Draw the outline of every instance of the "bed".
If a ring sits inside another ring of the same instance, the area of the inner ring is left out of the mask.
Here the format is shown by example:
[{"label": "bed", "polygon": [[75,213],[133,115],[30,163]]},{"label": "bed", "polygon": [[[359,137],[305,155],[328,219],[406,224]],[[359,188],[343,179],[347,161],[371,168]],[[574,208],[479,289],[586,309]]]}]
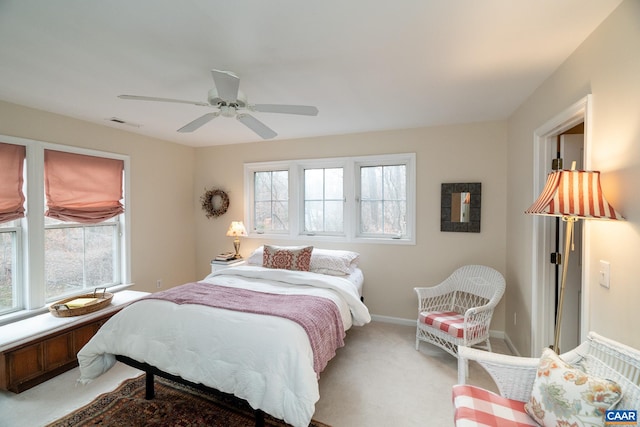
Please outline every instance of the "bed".
[{"label": "bed", "polygon": [[[357,266],[357,254],[337,259],[329,259],[348,251],[313,250],[309,271],[275,267],[266,259],[277,251],[298,250],[266,246],[254,252],[245,266],[227,268],[213,273],[200,281],[153,294],[130,305],[111,318],[79,352],[80,382],[85,383],[108,371],[119,360],[140,364],[149,372],[162,373],[224,392],[245,400],[258,412],[263,411],[294,426],[309,426],[319,396],[318,377],[343,342],[346,331],[353,326],[361,326],[371,321],[368,310],[361,300],[362,273]],[[228,294],[232,295],[230,306],[214,306]],[[238,305],[249,307],[248,311],[236,310]],[[325,254],[331,262],[318,262]],[[213,306],[203,300],[214,299]]]}]

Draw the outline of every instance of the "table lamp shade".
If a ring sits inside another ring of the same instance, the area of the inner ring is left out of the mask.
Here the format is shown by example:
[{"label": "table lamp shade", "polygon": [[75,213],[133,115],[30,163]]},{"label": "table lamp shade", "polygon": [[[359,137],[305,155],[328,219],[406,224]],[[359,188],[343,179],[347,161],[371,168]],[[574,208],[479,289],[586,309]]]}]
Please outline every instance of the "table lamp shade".
[{"label": "table lamp shade", "polygon": [[622,220],[623,218],[608,202],[604,196],[600,184],[600,171],[559,170],[549,173],[545,186],[537,200],[524,213],[550,216],[573,217],[589,219],[599,219]]},{"label": "table lamp shade", "polygon": [[233,237],[242,236],[247,236],[247,233],[245,227],[241,221],[232,221],[231,225],[230,226],[227,231],[226,236],[235,236]]}]

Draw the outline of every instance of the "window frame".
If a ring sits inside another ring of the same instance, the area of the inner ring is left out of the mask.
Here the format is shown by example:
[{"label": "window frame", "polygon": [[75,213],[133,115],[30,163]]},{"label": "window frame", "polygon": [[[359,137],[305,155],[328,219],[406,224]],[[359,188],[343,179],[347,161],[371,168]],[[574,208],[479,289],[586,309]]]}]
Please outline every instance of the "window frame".
[{"label": "window frame", "polygon": [[[297,234],[301,236],[325,238],[334,238],[341,239],[347,236],[350,229],[348,217],[348,210],[351,205],[348,201],[350,198],[347,193],[347,188],[350,186],[346,184],[352,172],[347,159],[337,158],[323,159],[297,161],[292,165],[296,173],[297,193],[297,197],[295,201],[298,208],[296,212],[297,224],[298,222]],[[305,171],[311,169],[333,169],[341,168],[343,171],[343,214],[344,224],[342,232],[307,232],[305,229]]]},{"label": "window frame", "polygon": [[[269,163],[251,164],[244,164],[245,188],[245,197],[248,197],[251,203],[245,203],[245,218],[251,218],[251,222],[245,221],[245,224],[249,224],[247,231],[249,235],[272,236],[290,235],[292,226],[291,222],[292,218],[291,201],[291,192],[292,180],[290,166],[285,162],[267,162]],[[289,226],[288,230],[263,232],[265,231],[257,231],[254,222],[254,217],[253,212],[255,172],[275,172],[277,171],[287,171],[288,175],[288,191],[289,195],[288,208]]]},{"label": "window frame", "polygon": [[[0,225],[0,233],[12,234],[12,239],[14,240],[13,251],[14,262],[13,267],[14,274],[12,286],[12,296],[16,307],[22,307],[25,293],[24,287],[19,285],[23,282],[23,272],[22,253],[23,249],[21,228],[19,224],[20,219],[16,219]],[[13,313],[16,310],[9,310],[3,314]],[[4,315],[0,314],[0,318]]]},{"label": "window frame", "polygon": [[[244,219],[247,229],[249,238],[266,238],[276,240],[294,240],[363,243],[374,243],[408,245],[416,245],[416,153],[399,153],[393,154],[350,157],[323,158],[281,161],[244,163],[245,205]],[[406,168],[407,219],[406,236],[368,236],[358,232],[360,228],[360,168],[364,166],[390,166],[403,164]],[[309,169],[319,169],[343,168],[344,224],[344,233],[308,233],[304,231],[304,170]],[[262,171],[289,170],[289,232],[257,232],[254,225],[253,210],[254,198],[253,173]]]},{"label": "window frame", "polygon": [[[118,262],[122,256],[122,249],[120,244],[119,246],[121,232],[120,221],[119,215],[94,224],[61,221],[53,224],[46,224],[46,218],[45,221],[44,229],[45,239],[48,230],[73,229],[82,229],[83,241],[84,253],[86,256],[86,234],[89,229],[99,227],[109,227],[113,240],[112,250],[114,255],[112,265],[113,273],[112,277],[117,278],[115,282],[101,284],[101,287],[105,287],[108,289],[122,285],[122,262]],[[91,292],[94,288],[84,287],[80,290],[72,292],[66,292],[54,297],[47,297],[47,286],[45,281],[45,304],[51,304],[57,300],[81,293]],[[87,272],[86,263],[84,258],[82,262],[83,269],[83,273]],[[46,266],[46,250],[45,252],[45,268]],[[45,269],[45,278],[46,280],[46,267]]]},{"label": "window frame", "polygon": [[[361,225],[361,206],[361,187],[362,168],[369,167],[378,167],[405,166],[406,190],[407,229],[407,234],[411,234],[410,229],[414,231],[415,219],[415,176],[413,176],[413,181],[410,186],[411,174],[415,173],[415,167],[407,162],[401,161],[397,159],[390,159],[385,157],[376,159],[368,158],[355,162],[355,168],[357,172],[354,175],[356,182],[355,188],[357,192],[356,197],[357,203],[356,224],[357,235],[362,238],[370,239],[385,238],[375,233],[371,233],[360,231],[364,228]],[[393,239],[403,239],[402,235],[390,237]],[[411,192],[410,187],[413,189],[413,196],[410,197]],[[382,198],[383,205],[384,207],[384,201],[388,199]]]},{"label": "window frame", "polygon": [[[45,207],[44,186],[44,150],[52,150],[122,160],[124,164],[123,197],[124,213],[118,216],[118,232],[120,237],[117,242],[119,255],[119,283],[107,288],[111,292],[131,286],[131,234],[128,227],[131,222],[130,212],[130,157],[126,155],[78,147],[64,145],[4,135],[0,135],[0,141],[12,144],[26,146],[25,169],[25,204],[26,216],[17,220],[17,278],[20,295],[17,309],[0,315],[0,325],[46,311],[49,304],[46,300],[46,286],[44,274],[45,257],[44,250],[45,223],[44,218]],[[85,288],[77,294],[87,293]],[[43,213],[33,215],[30,212]]]}]

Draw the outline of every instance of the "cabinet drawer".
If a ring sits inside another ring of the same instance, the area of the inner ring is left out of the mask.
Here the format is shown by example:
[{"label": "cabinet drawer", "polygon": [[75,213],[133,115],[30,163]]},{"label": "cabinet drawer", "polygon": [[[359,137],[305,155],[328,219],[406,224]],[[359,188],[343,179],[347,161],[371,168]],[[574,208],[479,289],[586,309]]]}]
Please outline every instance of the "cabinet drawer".
[{"label": "cabinet drawer", "polygon": [[99,328],[105,321],[100,321],[100,322],[84,326],[74,331],[73,336],[73,345],[74,355],[78,353],[82,348],[95,334]]},{"label": "cabinet drawer", "polygon": [[38,343],[9,353],[7,358],[9,377],[8,381],[10,385],[26,381],[41,375],[44,371],[44,365],[42,347],[42,343]]},{"label": "cabinet drawer", "polygon": [[75,353],[73,350],[73,336],[72,332],[69,332],[50,339],[48,339],[43,342],[44,357],[44,369],[48,371],[59,367],[75,360]]}]

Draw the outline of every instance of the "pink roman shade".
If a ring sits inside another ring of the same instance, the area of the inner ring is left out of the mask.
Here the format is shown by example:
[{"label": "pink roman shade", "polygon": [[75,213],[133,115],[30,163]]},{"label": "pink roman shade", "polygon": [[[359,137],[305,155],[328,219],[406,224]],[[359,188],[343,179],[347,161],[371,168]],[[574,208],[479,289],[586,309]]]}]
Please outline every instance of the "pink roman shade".
[{"label": "pink roman shade", "polygon": [[97,223],[116,216],[125,211],[120,201],[122,197],[122,183],[124,162],[120,160],[49,150],[45,150],[44,169],[47,210],[45,215],[59,220],[86,223]]},{"label": "pink roman shade", "polygon": [[606,201],[600,185],[600,172],[596,171],[561,170],[548,174],[547,182],[541,194],[531,207],[524,213],[552,216],[573,216],[578,218],[619,220],[624,218]]},{"label": "pink roman shade", "polygon": [[24,204],[25,198],[22,191],[23,183],[23,171],[25,155],[26,150],[24,146],[4,143],[0,143],[0,223],[9,221],[20,218],[24,216]]}]

